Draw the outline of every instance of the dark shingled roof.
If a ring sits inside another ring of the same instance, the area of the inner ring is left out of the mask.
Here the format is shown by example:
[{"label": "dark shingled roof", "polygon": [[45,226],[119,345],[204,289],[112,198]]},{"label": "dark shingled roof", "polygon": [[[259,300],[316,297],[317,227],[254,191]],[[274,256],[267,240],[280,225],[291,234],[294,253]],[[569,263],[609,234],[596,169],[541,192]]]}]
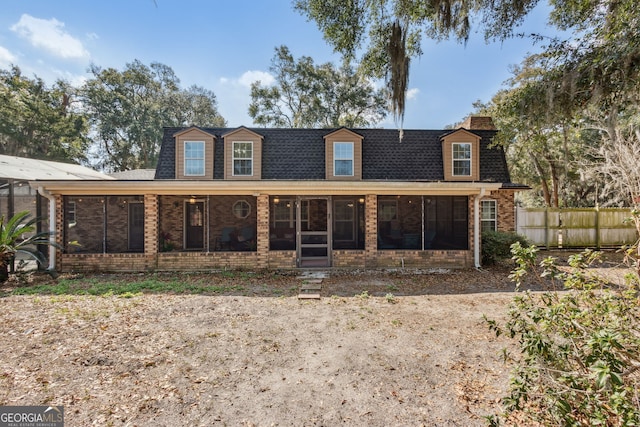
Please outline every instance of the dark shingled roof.
[{"label": "dark shingled roof", "polygon": [[[403,141],[399,141],[399,130],[383,129],[352,129],[363,137],[362,154],[362,180],[415,181],[444,181],[443,170],[441,137],[451,132],[450,130],[404,130]],[[325,136],[332,133],[335,129],[303,129],[247,128],[252,131],[263,136],[262,155],[262,180],[325,180]],[[501,147],[490,147],[491,141],[496,132],[491,130],[470,130],[481,138],[480,149],[480,180],[487,182],[499,182],[512,185],[507,167],[504,153]],[[154,179],[175,179],[175,147],[174,134],[187,128],[164,128],[164,136]],[[223,140],[221,136],[237,128],[201,128],[216,137],[214,156],[214,179],[223,179]]]}]

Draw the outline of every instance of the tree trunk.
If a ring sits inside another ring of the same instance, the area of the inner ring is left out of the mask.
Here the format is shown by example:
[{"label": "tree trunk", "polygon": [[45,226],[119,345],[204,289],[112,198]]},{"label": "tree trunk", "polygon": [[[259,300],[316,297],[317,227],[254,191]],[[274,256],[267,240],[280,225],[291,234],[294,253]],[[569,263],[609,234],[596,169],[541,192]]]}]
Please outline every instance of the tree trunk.
[{"label": "tree trunk", "polygon": [[0,284],[4,283],[8,280],[9,274],[8,264],[4,263],[0,263]]},{"label": "tree trunk", "polygon": [[548,184],[544,176],[544,171],[540,163],[532,152],[531,156],[534,166],[539,177],[544,199],[546,206],[551,207],[551,197],[549,189]]}]

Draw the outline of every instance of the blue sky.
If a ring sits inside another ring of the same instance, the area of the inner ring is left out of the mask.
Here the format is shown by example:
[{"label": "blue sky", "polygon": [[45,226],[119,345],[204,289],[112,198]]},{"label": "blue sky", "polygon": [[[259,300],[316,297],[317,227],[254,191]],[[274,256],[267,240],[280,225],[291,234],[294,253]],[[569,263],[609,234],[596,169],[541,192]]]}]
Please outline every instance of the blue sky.
[{"label": "blue sky", "polygon": [[[0,18],[0,69],[6,69],[12,64],[18,65],[27,76],[37,75],[49,83],[59,78],[78,84],[88,77],[87,70],[90,64],[123,69],[126,63],[138,59],[144,63],[159,62],[170,66],[180,79],[183,88],[195,84],[214,91],[217,97],[219,110],[231,127],[254,124],[246,112],[250,101],[249,86],[255,80],[270,82],[269,68],[276,46],[287,45],[295,57],[311,56],[317,64],[332,61],[338,64],[339,58],[324,41],[315,24],[293,10],[291,0],[199,0],[90,0],[24,0],[3,2]],[[453,42],[436,42],[424,40],[422,57],[412,63],[404,128],[439,129],[462,120],[471,110],[474,100],[488,101],[510,75],[509,66],[519,63],[528,52],[536,49],[528,39],[517,39],[486,45],[482,34],[473,33],[466,46]],[[539,7],[525,23],[522,32],[552,33],[545,25],[546,19],[545,7]],[[390,117],[380,125],[389,129],[396,126]]]}]

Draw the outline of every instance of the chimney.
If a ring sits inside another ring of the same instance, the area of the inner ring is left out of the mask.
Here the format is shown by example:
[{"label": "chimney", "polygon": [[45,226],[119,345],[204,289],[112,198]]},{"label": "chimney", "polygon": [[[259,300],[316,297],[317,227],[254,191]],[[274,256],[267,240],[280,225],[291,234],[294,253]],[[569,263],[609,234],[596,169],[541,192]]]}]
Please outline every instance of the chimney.
[{"label": "chimney", "polygon": [[490,116],[474,116],[472,115],[466,118],[460,126],[468,130],[497,130]]}]

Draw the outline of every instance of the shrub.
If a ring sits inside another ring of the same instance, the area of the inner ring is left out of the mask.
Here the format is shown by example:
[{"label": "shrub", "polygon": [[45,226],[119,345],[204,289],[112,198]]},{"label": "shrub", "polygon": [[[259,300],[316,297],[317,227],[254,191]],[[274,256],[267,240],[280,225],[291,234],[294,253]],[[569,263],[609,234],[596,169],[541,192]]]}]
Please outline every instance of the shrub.
[{"label": "shrub", "polygon": [[517,242],[524,246],[528,246],[527,239],[523,236],[513,232],[486,231],[482,233],[482,263],[486,265],[491,265],[496,263],[500,259],[511,258],[511,245]]},{"label": "shrub", "polygon": [[517,243],[513,247],[514,258],[518,265],[511,276],[518,285],[527,274],[558,290],[539,293],[525,292],[515,297],[505,325],[488,319],[489,327],[499,335],[504,333],[518,341],[519,353],[514,356],[505,351],[505,358],[514,365],[510,380],[509,393],[502,401],[506,412],[499,417],[489,417],[490,424],[498,425],[503,418],[509,423],[523,417],[543,425],[588,426],[640,426],[640,303],[638,289],[638,276],[634,272],[626,276],[625,283],[611,285],[589,271],[588,267],[599,258],[599,253],[587,251],[569,258],[569,271],[560,271],[554,258],[548,257],[537,266],[537,249],[533,247],[526,248]]}]

